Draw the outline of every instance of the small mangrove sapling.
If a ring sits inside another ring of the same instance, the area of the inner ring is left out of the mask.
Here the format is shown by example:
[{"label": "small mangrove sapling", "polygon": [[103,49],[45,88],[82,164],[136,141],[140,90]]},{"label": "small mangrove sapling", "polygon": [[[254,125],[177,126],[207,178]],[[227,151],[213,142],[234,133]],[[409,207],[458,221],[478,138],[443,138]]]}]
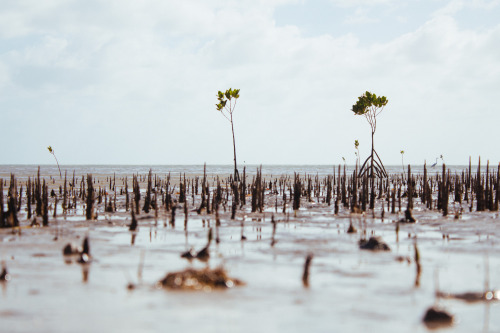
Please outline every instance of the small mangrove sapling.
[{"label": "small mangrove sapling", "polygon": [[404,161],[404,152],[405,154],[404,150],[401,150],[400,152],[401,154],[402,162],[403,178],[404,179],[405,175],[404,177],[405,172]]},{"label": "small mangrove sapling", "polygon": [[356,166],[359,166],[360,161],[359,146],[359,141],[357,140],[355,140],[354,145],[356,150],[355,154],[357,158],[356,159]]},{"label": "small mangrove sapling", "polygon": [[60,175],[61,180],[62,179],[62,175],[59,165],[58,161],[55,155],[55,153],[51,146],[48,146],[47,148],[49,152],[53,155],[56,161]]},{"label": "small mangrove sapling", "polygon": [[240,89],[232,89],[230,88],[224,92],[218,91],[217,98],[219,102],[216,106],[218,111],[230,122],[231,126],[233,143],[234,161],[234,180],[237,181],[239,180],[239,175],[237,167],[236,153],[235,140],[234,127],[233,118],[233,114],[239,94]]},{"label": "small mangrove sapling", "polygon": [[[369,171],[369,175],[372,179],[375,177],[375,173],[380,177],[387,177],[387,173],[383,165],[383,164],[375,150],[374,145],[374,135],[376,131],[377,124],[376,117],[381,113],[388,102],[387,98],[384,96],[378,96],[367,91],[359,97],[357,102],[353,105],[352,110],[355,115],[364,115],[371,127],[371,134],[372,147],[370,156],[366,159],[361,168],[359,173],[362,177],[365,172]],[[368,162],[370,162],[368,167],[364,169]]]}]

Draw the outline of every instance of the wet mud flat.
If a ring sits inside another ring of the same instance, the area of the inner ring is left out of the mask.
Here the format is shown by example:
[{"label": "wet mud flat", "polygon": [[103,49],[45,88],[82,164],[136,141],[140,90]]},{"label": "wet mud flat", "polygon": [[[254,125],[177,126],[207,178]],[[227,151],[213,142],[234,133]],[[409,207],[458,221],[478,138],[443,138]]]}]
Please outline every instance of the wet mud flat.
[{"label": "wet mud flat", "polygon": [[[438,325],[437,329],[461,332],[500,332],[498,290],[500,286],[500,216],[494,209],[477,210],[477,194],[473,183],[456,203],[455,188],[467,189],[465,178],[462,185],[448,184],[447,216],[437,205],[444,191],[437,186],[446,176],[434,176],[430,191],[432,207],[422,201],[425,185],[421,174],[412,184],[398,175],[390,175],[392,180],[377,187],[374,209],[370,209],[363,181],[341,171],[326,177],[302,175],[267,176],[259,174],[245,177],[246,184],[237,190],[228,175],[147,175],[138,175],[134,190],[134,174],[124,177],[111,174],[98,174],[92,176],[93,212],[88,220],[89,190],[87,175],[67,176],[66,184],[56,175],[40,174],[41,186],[46,180],[48,225],[43,227],[43,216],[37,216],[35,199],[28,219],[26,188],[39,177],[35,174],[16,174],[19,225],[0,228],[0,256],[7,273],[1,283],[0,320],[3,332],[173,331],[229,332],[279,331],[302,332],[309,329],[318,332],[347,331],[425,332],[430,330],[423,320],[429,307],[441,308],[454,317],[451,325]],[[7,213],[11,179],[3,178],[3,210]],[[387,247],[375,251],[360,248],[373,238],[383,241]],[[413,193],[411,215],[417,222],[410,222],[405,213],[409,205],[408,194]],[[215,273],[215,278],[208,281],[196,276],[201,272]],[[63,249],[71,243],[74,254],[64,255]],[[496,182],[492,181],[492,203],[495,199]],[[87,254],[83,251],[85,238],[88,242]],[[395,212],[391,213],[393,192]]]}]

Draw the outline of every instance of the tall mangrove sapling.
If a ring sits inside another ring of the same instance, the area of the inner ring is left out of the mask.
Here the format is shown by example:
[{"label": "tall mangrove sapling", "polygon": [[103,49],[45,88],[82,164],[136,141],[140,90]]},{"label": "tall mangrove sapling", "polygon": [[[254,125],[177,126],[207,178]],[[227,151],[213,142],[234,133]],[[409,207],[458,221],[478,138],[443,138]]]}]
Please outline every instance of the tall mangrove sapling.
[{"label": "tall mangrove sapling", "polygon": [[220,111],[225,118],[230,122],[231,126],[233,143],[234,161],[234,180],[237,181],[239,180],[239,175],[237,167],[236,153],[235,140],[234,128],[233,119],[233,114],[239,94],[240,89],[231,89],[231,88],[223,92],[218,90],[218,95],[217,97],[219,102],[216,106],[218,111]]},{"label": "tall mangrove sapling", "polygon": [[358,175],[362,176],[367,172],[372,179],[376,176],[383,178],[383,177],[387,177],[387,173],[380,158],[374,148],[374,136],[377,124],[376,118],[383,110],[388,101],[384,95],[379,97],[367,91],[362,96],[358,97],[358,101],[353,105],[352,110],[356,115],[364,115],[371,127],[371,136],[372,146],[370,155],[363,164]]}]

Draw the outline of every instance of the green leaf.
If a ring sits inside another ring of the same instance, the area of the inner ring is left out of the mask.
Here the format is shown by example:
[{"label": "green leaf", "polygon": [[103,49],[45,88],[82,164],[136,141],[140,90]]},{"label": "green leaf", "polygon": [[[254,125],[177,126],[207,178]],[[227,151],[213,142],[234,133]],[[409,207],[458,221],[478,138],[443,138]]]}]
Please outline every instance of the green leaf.
[{"label": "green leaf", "polygon": [[368,91],[366,91],[362,96],[358,97],[358,100],[354,106],[353,104],[352,111],[357,115],[363,115],[368,112],[370,107],[374,107],[379,108],[384,106],[389,102],[385,96],[377,97],[376,94],[373,94]]},{"label": "green leaf", "polygon": [[235,89],[231,92],[233,93],[231,94],[233,98],[237,98],[235,99],[239,98],[239,93],[240,89]]}]

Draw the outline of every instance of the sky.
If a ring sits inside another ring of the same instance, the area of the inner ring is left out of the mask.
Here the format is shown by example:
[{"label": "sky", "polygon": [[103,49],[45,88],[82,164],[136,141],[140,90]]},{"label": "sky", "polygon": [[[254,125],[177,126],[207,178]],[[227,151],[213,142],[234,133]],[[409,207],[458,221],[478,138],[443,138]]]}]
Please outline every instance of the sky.
[{"label": "sky", "polygon": [[479,157],[496,165],[500,160],[499,138],[500,112],[497,104],[500,93],[500,0],[107,0],[2,0],[0,4],[0,164],[52,164],[55,160],[46,148],[51,145],[60,164],[233,164],[231,125],[216,109],[217,91],[237,87],[241,93],[233,114],[238,164],[334,164],[355,162],[354,140],[358,140],[362,160],[371,153],[371,129],[365,118],[354,114],[350,108],[365,91],[386,96],[389,102],[377,119],[375,147],[384,164],[414,164],[433,163],[441,154],[447,164],[467,164],[470,155],[475,163]]}]

